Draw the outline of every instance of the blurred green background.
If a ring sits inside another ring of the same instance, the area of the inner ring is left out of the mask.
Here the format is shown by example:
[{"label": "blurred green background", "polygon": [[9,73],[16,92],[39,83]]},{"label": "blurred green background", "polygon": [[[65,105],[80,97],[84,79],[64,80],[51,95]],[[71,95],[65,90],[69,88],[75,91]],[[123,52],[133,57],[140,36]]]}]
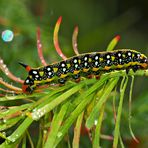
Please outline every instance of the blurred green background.
[{"label": "blurred green background", "polygon": [[[39,67],[41,64],[37,54],[36,39],[36,32],[38,25],[41,29],[41,38],[43,46],[43,50],[46,61],[50,63],[61,60],[61,59],[56,52],[53,45],[53,32],[55,24],[59,16],[63,17],[62,23],[60,28],[59,37],[60,44],[63,51],[66,56],[70,57],[74,55],[71,42],[73,30],[76,24],[79,28],[78,43],[79,53],[107,50],[105,49],[112,38],[119,34],[121,39],[116,48],[117,49],[128,48],[137,50],[148,55],[148,1],[145,0],[141,1],[135,0],[111,0],[113,1],[105,0],[66,0],[62,1],[54,0],[16,0],[10,1],[0,0],[0,32],[9,29],[13,31],[15,35],[13,41],[5,43],[0,37],[0,57],[3,58],[10,70],[16,75],[24,79],[27,74],[24,70],[18,63],[20,61],[28,64],[34,67]],[[148,144],[147,140],[148,126],[147,128],[148,120],[148,90],[148,79],[145,77],[137,77],[135,82],[133,96],[133,128],[135,133],[141,141],[139,147],[143,146],[144,148]],[[121,130],[129,136],[128,128]],[[1,71],[0,72],[0,76],[9,81]],[[126,100],[124,109],[128,108]],[[126,121],[123,125],[127,126]]]}]

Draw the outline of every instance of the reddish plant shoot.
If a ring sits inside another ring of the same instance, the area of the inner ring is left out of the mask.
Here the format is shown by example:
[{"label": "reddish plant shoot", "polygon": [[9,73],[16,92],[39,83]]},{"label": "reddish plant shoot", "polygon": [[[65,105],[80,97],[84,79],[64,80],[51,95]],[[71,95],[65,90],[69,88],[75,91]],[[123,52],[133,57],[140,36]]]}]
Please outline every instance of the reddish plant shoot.
[{"label": "reddish plant shoot", "polygon": [[111,41],[107,47],[107,51],[112,51],[119,41],[120,40],[120,36],[118,35],[114,37]]},{"label": "reddish plant shoot", "polygon": [[[2,78],[0,76],[0,84],[4,85],[6,87],[11,90],[15,91],[16,92],[22,92],[22,89],[19,88],[5,82],[4,82]],[[1,89],[2,91],[2,88]]]},{"label": "reddish plant shoot", "polygon": [[24,82],[24,80],[21,80],[21,79],[17,77],[12,74],[4,63],[2,59],[0,57],[0,69],[12,80],[19,83],[23,84]]},{"label": "reddish plant shoot", "polygon": [[55,48],[57,52],[61,57],[64,61],[65,60],[68,58],[62,53],[62,51],[59,45],[58,34],[60,25],[62,20],[62,16],[60,16],[56,23],[54,30],[53,40]]},{"label": "reddish plant shoot", "polygon": [[76,55],[79,55],[77,44],[77,40],[78,32],[78,27],[77,25],[74,29],[73,35],[72,38],[72,44],[74,51]]},{"label": "reddish plant shoot", "polygon": [[41,32],[40,34],[40,29],[38,26],[37,31],[37,43],[38,55],[42,64],[45,66],[47,66],[47,64],[44,58],[42,49],[42,45],[40,36]]}]

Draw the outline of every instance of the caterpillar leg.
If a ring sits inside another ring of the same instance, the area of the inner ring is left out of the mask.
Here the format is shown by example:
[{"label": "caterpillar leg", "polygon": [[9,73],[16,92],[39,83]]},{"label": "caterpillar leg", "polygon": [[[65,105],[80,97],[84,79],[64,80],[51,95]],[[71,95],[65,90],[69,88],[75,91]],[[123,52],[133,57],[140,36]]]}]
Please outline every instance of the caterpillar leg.
[{"label": "caterpillar leg", "polygon": [[28,85],[23,84],[22,87],[22,89],[23,93],[27,93],[31,94],[34,90],[33,88]]},{"label": "caterpillar leg", "polygon": [[79,74],[75,74],[71,77],[75,80],[75,82],[79,83],[80,81],[80,74],[78,73]]},{"label": "caterpillar leg", "polygon": [[99,71],[95,71],[97,72],[94,72],[95,77],[97,80],[101,78],[100,77],[101,73]]},{"label": "caterpillar leg", "polygon": [[126,74],[128,74],[130,69],[131,68],[126,68]]},{"label": "caterpillar leg", "polygon": [[66,81],[66,78],[61,78],[57,80],[59,81],[58,82],[62,85],[64,85]]},{"label": "caterpillar leg", "polygon": [[134,65],[134,66],[126,68],[126,73],[128,74],[130,69],[132,69],[135,73],[139,68],[140,70],[140,66],[138,65]]},{"label": "caterpillar leg", "polygon": [[140,66],[136,65],[135,64],[132,68],[132,69],[135,73],[139,68],[140,70]]}]

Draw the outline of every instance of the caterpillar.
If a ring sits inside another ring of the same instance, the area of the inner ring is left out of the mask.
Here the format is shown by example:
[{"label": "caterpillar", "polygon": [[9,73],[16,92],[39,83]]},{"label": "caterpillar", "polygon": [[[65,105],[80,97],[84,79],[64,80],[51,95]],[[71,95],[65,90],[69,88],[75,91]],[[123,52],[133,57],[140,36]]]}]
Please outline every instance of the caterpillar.
[{"label": "caterpillar", "polygon": [[81,54],[72,57],[62,61],[37,68],[32,68],[29,66],[22,63],[19,63],[24,67],[25,67],[28,72],[28,75],[23,84],[22,89],[24,93],[32,93],[38,84],[39,85],[46,83],[55,84],[63,84],[69,79],[76,81],[80,81],[80,77],[88,77],[88,78],[92,76],[98,77],[99,76],[103,73],[105,73],[116,70],[126,70],[127,74],[130,69],[131,69],[135,72],[140,69],[147,69],[148,67],[148,58],[143,54],[135,50],[125,49],[119,49],[121,50],[108,51],[100,52],[96,52]]}]

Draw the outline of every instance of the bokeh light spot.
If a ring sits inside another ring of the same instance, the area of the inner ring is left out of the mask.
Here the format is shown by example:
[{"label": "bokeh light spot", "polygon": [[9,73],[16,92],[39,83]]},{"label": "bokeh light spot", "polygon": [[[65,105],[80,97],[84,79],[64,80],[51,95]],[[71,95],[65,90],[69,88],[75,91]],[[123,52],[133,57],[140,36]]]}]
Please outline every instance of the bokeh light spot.
[{"label": "bokeh light spot", "polygon": [[2,32],[2,37],[3,41],[7,42],[11,42],[14,36],[13,32],[10,30],[6,30]]}]

